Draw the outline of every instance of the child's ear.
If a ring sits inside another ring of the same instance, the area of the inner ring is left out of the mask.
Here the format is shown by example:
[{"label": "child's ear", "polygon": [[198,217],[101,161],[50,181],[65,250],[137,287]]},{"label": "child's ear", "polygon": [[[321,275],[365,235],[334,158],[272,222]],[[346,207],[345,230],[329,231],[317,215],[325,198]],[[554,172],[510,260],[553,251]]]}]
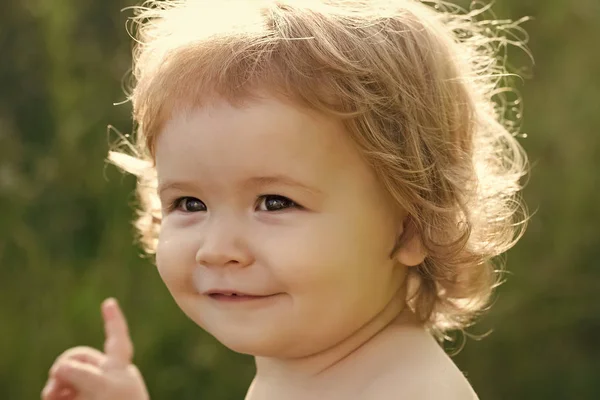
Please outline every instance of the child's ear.
[{"label": "child's ear", "polygon": [[398,235],[398,239],[390,256],[390,258],[395,258],[401,265],[412,267],[421,264],[427,256],[427,254],[416,226],[411,216],[407,216],[404,220],[402,226]]}]

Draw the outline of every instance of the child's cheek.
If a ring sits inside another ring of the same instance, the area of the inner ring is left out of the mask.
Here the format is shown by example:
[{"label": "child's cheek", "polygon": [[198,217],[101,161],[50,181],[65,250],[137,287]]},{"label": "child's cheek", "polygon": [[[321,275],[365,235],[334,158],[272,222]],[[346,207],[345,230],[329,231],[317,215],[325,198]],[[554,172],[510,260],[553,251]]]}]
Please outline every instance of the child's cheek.
[{"label": "child's cheek", "polygon": [[172,293],[174,293],[191,289],[190,282],[191,269],[194,265],[195,253],[193,249],[193,245],[174,229],[168,226],[163,226],[159,238],[156,254],[156,262],[158,271],[163,281]]},{"label": "child's cheek", "polygon": [[335,277],[329,275],[337,274],[337,270],[347,263],[345,246],[344,233],[337,230],[329,217],[321,216],[317,218],[309,218],[301,223],[282,229],[278,229],[277,234],[262,235],[254,237],[253,240],[262,240],[255,248],[260,248],[262,254],[257,254],[259,262],[263,263],[271,269],[275,279],[285,284],[292,292],[307,291],[313,292],[330,280]]}]

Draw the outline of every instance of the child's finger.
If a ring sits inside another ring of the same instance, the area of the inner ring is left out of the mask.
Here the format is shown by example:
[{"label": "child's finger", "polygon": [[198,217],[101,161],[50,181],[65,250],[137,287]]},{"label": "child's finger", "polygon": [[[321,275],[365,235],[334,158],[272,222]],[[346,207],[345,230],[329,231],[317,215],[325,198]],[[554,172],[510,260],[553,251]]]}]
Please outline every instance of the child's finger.
[{"label": "child's finger", "polygon": [[56,400],[75,400],[77,396],[77,392],[73,389],[69,387],[63,387],[62,389],[58,390],[58,394],[57,395]]},{"label": "child's finger", "polygon": [[76,396],[75,390],[71,387],[55,379],[51,379],[43,390],[41,395],[42,400],[74,400]]},{"label": "child's finger", "polygon": [[41,399],[44,400],[55,400],[58,393],[57,387],[57,383],[56,379],[49,379],[42,391],[41,395]]},{"label": "child's finger", "polygon": [[104,348],[106,356],[106,361],[104,365],[105,369],[120,368],[124,368],[131,364],[133,353],[133,345],[129,335],[129,332],[126,320],[119,307],[115,299],[109,298],[102,303],[102,312],[104,320],[106,340]]},{"label": "child's finger", "polygon": [[60,388],[56,387],[54,388],[58,396],[62,394],[64,388],[71,386],[77,393],[94,393],[101,392],[106,383],[105,378],[98,367],[75,360],[70,359],[62,361],[58,366],[55,373],[55,380],[64,382]]},{"label": "child's finger", "polygon": [[100,366],[103,361],[105,357],[103,353],[96,349],[89,347],[79,346],[68,350],[61,354],[56,360],[50,370],[50,376],[53,375],[58,364],[62,361],[66,359],[72,359],[97,366]]}]

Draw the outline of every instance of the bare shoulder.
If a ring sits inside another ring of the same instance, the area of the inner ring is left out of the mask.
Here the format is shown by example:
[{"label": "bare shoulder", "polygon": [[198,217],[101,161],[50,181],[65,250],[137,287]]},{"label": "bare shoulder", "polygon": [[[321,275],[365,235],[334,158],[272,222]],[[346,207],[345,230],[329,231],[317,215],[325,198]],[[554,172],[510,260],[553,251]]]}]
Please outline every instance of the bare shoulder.
[{"label": "bare shoulder", "polygon": [[364,394],[364,399],[381,400],[398,400],[402,399],[421,400],[478,400],[477,395],[464,375],[439,345],[433,341],[417,339],[411,342],[412,347],[399,346],[392,350],[389,359],[394,361],[385,363],[385,369],[379,371],[369,384]]},{"label": "bare shoulder", "polygon": [[373,381],[364,394],[364,399],[375,400],[399,400],[403,399],[420,400],[478,400],[477,395],[465,377],[452,361],[448,360],[449,365],[432,365],[428,368],[424,368],[424,365],[419,365],[411,371],[401,368],[393,370]]},{"label": "bare shoulder", "polygon": [[406,387],[402,395],[395,397],[390,397],[390,399],[402,399],[404,398],[418,400],[479,400],[473,389],[463,376],[457,379],[442,379],[438,382],[434,382],[435,377],[431,377],[431,382],[421,382],[418,386]]}]

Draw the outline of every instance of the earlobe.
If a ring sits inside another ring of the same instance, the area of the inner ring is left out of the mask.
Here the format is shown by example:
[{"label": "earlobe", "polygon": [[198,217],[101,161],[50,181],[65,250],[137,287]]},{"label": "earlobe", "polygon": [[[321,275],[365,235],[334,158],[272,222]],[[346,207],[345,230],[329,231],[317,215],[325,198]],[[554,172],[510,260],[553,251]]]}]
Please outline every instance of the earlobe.
[{"label": "earlobe", "polygon": [[402,244],[402,245],[397,251],[396,258],[400,264],[411,267],[419,265],[425,260],[427,254],[423,246],[420,238],[418,234],[415,234]]},{"label": "earlobe", "polygon": [[390,255],[390,258],[394,258],[401,264],[405,266],[411,267],[419,265],[423,262],[427,255],[420,236],[412,219],[409,215],[405,219],[402,227],[402,231],[399,233],[397,241]]}]

